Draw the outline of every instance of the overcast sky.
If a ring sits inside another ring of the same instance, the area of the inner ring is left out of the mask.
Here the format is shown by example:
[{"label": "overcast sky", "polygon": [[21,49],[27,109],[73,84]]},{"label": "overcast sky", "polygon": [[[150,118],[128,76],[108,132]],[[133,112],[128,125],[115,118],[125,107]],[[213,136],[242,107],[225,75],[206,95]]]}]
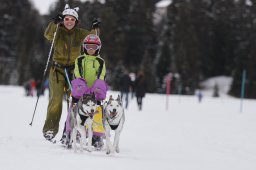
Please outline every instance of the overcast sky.
[{"label": "overcast sky", "polygon": [[[50,5],[51,5],[58,0],[30,0],[39,11],[40,14],[43,15],[48,14]],[[91,0],[79,0],[82,2],[89,1],[93,1]],[[101,3],[105,3],[105,0],[100,0]],[[64,7],[63,8],[64,10]]]},{"label": "overcast sky", "polygon": [[48,13],[48,12],[50,5],[51,5],[58,0],[30,0],[39,11],[39,13],[43,15]]}]

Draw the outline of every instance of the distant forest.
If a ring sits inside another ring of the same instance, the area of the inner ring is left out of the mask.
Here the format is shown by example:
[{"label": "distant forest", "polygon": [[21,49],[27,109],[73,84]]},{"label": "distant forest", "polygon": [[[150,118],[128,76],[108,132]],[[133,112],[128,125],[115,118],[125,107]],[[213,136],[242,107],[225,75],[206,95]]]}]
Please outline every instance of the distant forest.
[{"label": "distant forest", "polygon": [[[166,10],[166,14],[156,17],[156,4],[160,0],[106,0],[104,4],[97,1],[91,2],[81,2],[77,0],[68,0],[71,7],[79,7],[79,27],[90,29],[93,18],[101,18],[101,37],[103,44],[101,56],[106,61],[107,71],[107,81],[113,90],[118,90],[118,82],[124,68],[135,73],[141,70],[145,73],[147,84],[147,92],[164,93],[164,84],[165,76],[169,73],[173,74],[171,93],[194,94],[196,89],[200,89],[200,82],[210,77],[222,75],[233,77],[233,82],[229,93],[239,98],[241,89],[242,70],[246,70],[246,98],[256,98],[256,1],[244,0],[173,0]],[[32,78],[41,79],[47,60],[51,44],[43,37],[44,30],[51,19],[62,11],[67,1],[61,0],[51,7],[49,15],[41,16],[29,0],[7,0],[1,2],[0,11],[0,57],[0,85],[20,85]],[[185,91],[188,86],[190,91]]]}]

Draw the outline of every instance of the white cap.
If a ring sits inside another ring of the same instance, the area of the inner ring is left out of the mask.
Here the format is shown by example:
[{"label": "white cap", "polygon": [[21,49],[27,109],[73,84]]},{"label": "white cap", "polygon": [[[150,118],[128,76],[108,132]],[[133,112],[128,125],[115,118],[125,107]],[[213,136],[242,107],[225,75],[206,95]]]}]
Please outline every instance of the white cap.
[{"label": "white cap", "polygon": [[63,16],[68,15],[75,17],[76,19],[77,21],[78,19],[78,13],[77,12],[79,11],[79,7],[77,7],[73,9],[72,10],[68,4],[66,4],[65,7],[64,12],[63,10],[62,15],[65,15]]}]

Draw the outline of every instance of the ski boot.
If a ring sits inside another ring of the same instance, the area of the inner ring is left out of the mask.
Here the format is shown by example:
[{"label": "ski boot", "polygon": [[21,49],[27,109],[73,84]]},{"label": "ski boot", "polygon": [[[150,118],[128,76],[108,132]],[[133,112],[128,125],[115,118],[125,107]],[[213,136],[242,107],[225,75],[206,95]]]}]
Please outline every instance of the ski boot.
[{"label": "ski boot", "polygon": [[56,143],[57,142],[53,139],[54,137],[53,131],[48,131],[44,133],[44,136],[46,140],[52,142],[52,143]]},{"label": "ski boot", "polygon": [[104,145],[103,138],[99,136],[93,136],[92,140],[92,144],[96,150],[101,150],[102,149]]},{"label": "ski boot", "polygon": [[68,149],[71,149],[72,147],[72,143],[70,143],[71,138],[70,140],[70,134],[63,133],[62,138],[60,140],[61,144]]}]

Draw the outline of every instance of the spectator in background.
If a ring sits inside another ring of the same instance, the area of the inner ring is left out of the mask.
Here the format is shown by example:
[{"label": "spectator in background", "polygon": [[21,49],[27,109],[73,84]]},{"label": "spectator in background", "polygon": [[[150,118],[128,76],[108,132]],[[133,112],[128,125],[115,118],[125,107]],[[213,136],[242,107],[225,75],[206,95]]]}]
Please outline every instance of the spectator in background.
[{"label": "spectator in background", "polygon": [[137,100],[137,102],[139,110],[142,110],[142,101],[145,96],[146,88],[146,84],[144,74],[142,71],[139,71],[135,81],[135,86],[134,84],[135,89],[135,93]]},{"label": "spectator in background", "polygon": [[131,72],[130,74],[129,72],[129,75],[131,79],[131,92],[130,90],[131,94],[131,98],[132,100],[135,96],[134,85],[136,77],[136,74]]},{"label": "spectator in background", "polygon": [[[47,90],[48,90],[48,94],[50,94],[49,89],[49,79],[47,78],[44,82],[43,86],[44,92]],[[50,96],[49,95],[49,97],[50,97]]]},{"label": "spectator in background", "polygon": [[203,96],[202,91],[200,89],[197,93],[199,103],[201,103]]},{"label": "spectator in background", "polygon": [[38,93],[36,93],[38,97],[41,95],[43,95],[43,90],[45,89],[41,89],[42,82],[39,78],[36,82],[36,92]]},{"label": "spectator in background", "polygon": [[130,90],[132,87],[132,83],[131,79],[127,70],[124,70],[124,72],[120,79],[120,86],[121,98],[123,102],[123,97],[125,97],[125,106],[126,110],[128,108],[129,98],[129,94]]},{"label": "spectator in background", "polygon": [[24,84],[25,94],[27,96],[33,96],[32,93],[31,89],[32,91],[31,82],[30,81],[26,81]]},{"label": "spectator in background", "polygon": [[31,92],[32,96],[36,95],[36,83],[35,79],[32,79],[31,82]]}]

